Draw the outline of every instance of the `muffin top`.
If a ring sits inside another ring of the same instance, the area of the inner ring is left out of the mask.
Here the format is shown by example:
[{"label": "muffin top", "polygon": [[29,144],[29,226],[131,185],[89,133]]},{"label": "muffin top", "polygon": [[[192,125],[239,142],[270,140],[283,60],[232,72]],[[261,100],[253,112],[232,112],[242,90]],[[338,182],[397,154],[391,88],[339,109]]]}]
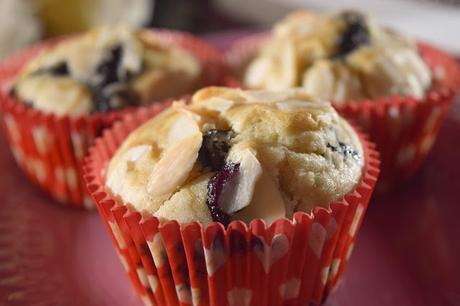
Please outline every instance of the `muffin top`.
[{"label": "muffin top", "polygon": [[114,27],[100,27],[78,36],[67,39],[46,50],[28,62],[20,72],[13,85],[13,93],[21,101],[43,111],[60,115],[78,116],[95,112],[105,112],[131,106],[148,103],[156,99],[162,99],[183,94],[192,91],[199,85],[201,74],[201,65],[195,57],[180,47],[164,42],[156,32],[145,30],[135,30],[122,25]]},{"label": "muffin top", "polygon": [[333,201],[340,199],[360,182],[363,164],[363,150],[357,135],[347,122],[340,117],[328,102],[316,102],[302,89],[292,89],[280,92],[262,91],[248,91],[218,87],[210,87],[201,90],[194,95],[190,104],[179,102],[133,131],[127,138],[111,160],[108,167],[105,184],[113,195],[137,211],[166,220],[176,220],[182,223],[198,221],[205,225],[213,221],[218,221],[227,224],[232,220],[241,220],[247,223],[256,218],[262,218],[268,223],[283,217],[291,217],[295,211],[309,212],[316,206],[326,207]]},{"label": "muffin top", "polygon": [[340,102],[351,99],[375,98],[392,95],[403,95],[421,98],[430,87],[432,82],[431,71],[421,57],[414,42],[398,33],[377,25],[368,17],[358,12],[346,11],[332,16],[315,14],[305,11],[299,11],[289,15],[275,26],[272,35],[262,46],[245,71],[244,81],[249,87],[271,89],[284,89],[299,86],[305,87],[311,95],[322,99]]}]

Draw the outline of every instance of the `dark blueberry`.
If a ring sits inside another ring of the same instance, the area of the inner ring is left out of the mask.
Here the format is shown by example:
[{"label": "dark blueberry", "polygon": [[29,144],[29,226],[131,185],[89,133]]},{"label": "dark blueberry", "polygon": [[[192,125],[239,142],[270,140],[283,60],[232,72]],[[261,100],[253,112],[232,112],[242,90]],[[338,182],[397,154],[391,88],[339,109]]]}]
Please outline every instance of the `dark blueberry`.
[{"label": "dark blueberry", "polygon": [[40,75],[47,74],[54,76],[68,76],[70,73],[67,62],[61,62],[56,65],[48,67],[42,68],[32,73],[32,76],[36,75]]},{"label": "dark blueberry", "polygon": [[224,166],[226,157],[231,147],[230,141],[233,136],[233,132],[230,130],[225,130],[213,129],[209,130],[203,134],[203,140],[202,145],[200,149],[199,155],[199,159],[204,167],[210,167],[214,171],[220,170]]},{"label": "dark blueberry", "polygon": [[328,148],[334,152],[338,151],[337,150],[337,148],[329,143],[327,143],[326,147],[327,145],[327,149]]},{"label": "dark blueberry", "polygon": [[339,142],[339,145],[342,152],[345,156],[352,156],[352,158],[358,161],[359,159],[360,161],[360,154],[350,146],[342,142]]},{"label": "dark blueberry", "polygon": [[94,85],[96,87],[104,87],[109,84],[115,83],[119,81],[118,72],[118,68],[120,64],[122,56],[122,48],[119,44],[109,50],[108,55],[97,67],[96,70],[97,80]]},{"label": "dark blueberry", "polygon": [[214,221],[220,222],[226,226],[229,224],[230,220],[229,216],[218,206],[218,201],[221,193],[224,187],[236,174],[239,170],[239,164],[232,163],[224,164],[224,167],[210,178],[207,187],[207,204],[209,208],[211,215]]},{"label": "dark blueberry", "polygon": [[46,70],[52,75],[57,76],[65,76],[69,75],[69,71],[68,66],[66,62],[63,62],[61,63]]},{"label": "dark blueberry", "polygon": [[339,147],[334,146],[329,143],[326,144],[327,148],[328,148],[334,152],[340,151],[344,156],[350,156],[354,159],[358,161],[360,160],[360,154],[350,146],[342,142],[338,142],[339,146]]},{"label": "dark blueberry", "polygon": [[112,110],[116,110],[128,106],[135,106],[139,104],[140,100],[139,95],[128,87],[121,87],[115,90],[111,90],[110,94],[106,94],[107,90],[97,88],[93,90],[93,95],[94,111],[99,112],[107,112]]},{"label": "dark blueberry", "polygon": [[338,49],[337,56],[340,57],[346,56],[347,54],[360,47],[369,44],[370,40],[369,31],[366,25],[366,21],[364,16],[358,13],[352,12],[344,12],[341,16],[346,23],[346,28],[339,38],[338,45]]}]

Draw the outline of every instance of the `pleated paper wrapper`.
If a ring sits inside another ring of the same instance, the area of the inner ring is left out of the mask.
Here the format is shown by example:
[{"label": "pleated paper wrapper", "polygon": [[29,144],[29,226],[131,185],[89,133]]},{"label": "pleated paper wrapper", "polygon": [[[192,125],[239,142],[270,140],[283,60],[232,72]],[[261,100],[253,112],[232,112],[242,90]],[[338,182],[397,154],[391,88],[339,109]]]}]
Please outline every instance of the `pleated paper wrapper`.
[{"label": "pleated paper wrapper", "polygon": [[[8,90],[9,84],[18,72],[30,59],[66,38],[59,38],[36,45],[9,58],[0,63],[0,106],[2,110],[2,122],[10,148],[19,166],[31,181],[37,185],[61,204],[86,209],[93,209],[94,205],[86,191],[82,178],[81,165],[89,147],[104,128],[109,127],[126,113],[135,112],[137,108],[127,108],[122,110],[105,113],[97,113],[80,117],[58,116],[40,111],[24,104],[9,94]],[[221,56],[218,51],[203,41],[185,33],[163,30],[153,30],[154,34],[160,37],[162,42],[179,45],[196,56],[202,64],[204,84],[222,84],[230,80]],[[153,109],[159,111],[171,103],[167,102],[152,102],[158,105]]]},{"label": "pleated paper wrapper", "polygon": [[128,115],[122,122],[118,122],[98,139],[85,162],[85,178],[90,192],[112,238],[121,261],[136,291],[146,305],[212,305],[216,306],[279,305],[317,305],[332,291],[343,273],[351,254],[359,228],[365,213],[379,173],[379,161],[375,146],[360,134],[364,150],[364,163],[362,179],[355,189],[339,201],[331,203],[328,208],[315,208],[311,214],[296,212],[292,220],[280,219],[268,226],[261,220],[255,220],[248,226],[239,221],[233,221],[227,228],[216,222],[204,227],[195,222],[183,226],[174,220],[162,224],[157,217],[143,215],[130,209],[109,194],[104,184],[104,175],[109,161],[128,134],[156,112],[147,109],[140,115]]},{"label": "pleated paper wrapper", "polygon": [[[383,192],[399,185],[417,172],[430,151],[435,141],[439,130],[448,112],[460,89],[460,70],[458,62],[450,55],[436,48],[425,43],[418,43],[418,48],[421,55],[430,68],[433,75],[438,79],[422,99],[406,96],[389,96],[373,100],[347,101],[343,103],[333,103],[338,112],[343,116],[358,124],[370,137],[377,145],[382,163],[378,189]],[[227,64],[231,67],[236,75],[241,79],[245,69],[269,35],[268,33],[259,33],[247,37],[236,42],[226,55]],[[244,87],[241,81],[240,86]]]}]

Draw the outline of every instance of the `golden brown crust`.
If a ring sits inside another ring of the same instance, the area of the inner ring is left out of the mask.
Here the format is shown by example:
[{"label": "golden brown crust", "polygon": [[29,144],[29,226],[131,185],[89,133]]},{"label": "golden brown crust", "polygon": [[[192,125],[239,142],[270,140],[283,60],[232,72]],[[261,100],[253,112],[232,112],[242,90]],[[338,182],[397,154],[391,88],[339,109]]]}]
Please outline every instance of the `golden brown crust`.
[{"label": "golden brown crust", "polygon": [[[193,97],[191,104],[177,103],[133,132],[125,141],[109,164],[106,183],[114,195],[121,197],[124,202],[131,203],[136,210],[160,216],[165,219],[184,219],[184,213],[190,208],[190,215],[196,216],[204,224],[211,222],[206,194],[210,190],[196,187],[196,180],[205,176],[208,183],[211,177],[223,170],[222,166],[214,168],[208,164],[209,160],[203,160],[202,150],[209,144],[209,132],[217,130],[232,136],[228,139],[228,150],[225,156],[225,165],[238,164],[239,169],[227,187],[223,189],[220,204],[230,217],[249,222],[252,218],[264,218],[268,223],[280,217],[291,216],[295,210],[310,212],[314,206],[325,206],[349,192],[360,181],[362,168],[362,147],[353,129],[340,117],[328,102],[315,101],[302,89],[294,89],[281,92],[259,91],[245,91],[237,89],[210,87],[198,91]],[[273,200],[270,205],[263,209],[268,193]],[[176,217],[173,212],[178,212],[177,206],[182,205],[181,216]]]}]

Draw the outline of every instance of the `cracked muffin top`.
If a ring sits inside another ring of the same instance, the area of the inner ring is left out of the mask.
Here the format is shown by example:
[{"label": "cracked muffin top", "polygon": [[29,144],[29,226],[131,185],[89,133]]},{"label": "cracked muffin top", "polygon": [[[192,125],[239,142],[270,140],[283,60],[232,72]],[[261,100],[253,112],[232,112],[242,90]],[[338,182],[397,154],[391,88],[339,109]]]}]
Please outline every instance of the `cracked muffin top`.
[{"label": "cracked muffin top", "polygon": [[209,87],[196,92],[190,104],[178,102],[132,132],[123,143],[109,163],[105,184],[113,195],[137,211],[166,220],[178,220],[181,224],[199,220],[203,225],[216,221],[226,224],[233,220],[241,220],[247,223],[256,218],[262,218],[268,223],[283,217],[291,218],[295,211],[309,212],[316,206],[326,207],[354,189],[361,179],[363,163],[363,150],[358,136],[348,123],[338,115],[328,102],[316,102],[302,89],[292,89],[278,92],[264,91],[246,91],[221,87]]},{"label": "cracked muffin top", "polygon": [[260,48],[258,53],[248,66],[244,74],[244,83],[253,88],[284,89],[299,86],[305,87],[312,96],[331,101],[341,102],[352,99],[356,100],[368,98],[374,99],[382,96],[397,95],[414,96],[420,99],[430,87],[432,80],[431,71],[418,52],[415,42],[386,28],[377,25],[367,16],[355,11],[345,11],[335,15],[319,15],[305,11],[299,11],[289,15],[275,26],[272,35]]},{"label": "cracked muffin top", "polygon": [[199,86],[201,75],[201,66],[198,59],[181,47],[165,42],[152,30],[135,30],[122,25],[100,27],[83,34],[65,40],[45,50],[26,64],[20,72],[13,84],[12,92],[20,101],[40,110],[58,115],[79,116],[96,112],[106,112],[129,106],[135,106],[191,92]]}]

